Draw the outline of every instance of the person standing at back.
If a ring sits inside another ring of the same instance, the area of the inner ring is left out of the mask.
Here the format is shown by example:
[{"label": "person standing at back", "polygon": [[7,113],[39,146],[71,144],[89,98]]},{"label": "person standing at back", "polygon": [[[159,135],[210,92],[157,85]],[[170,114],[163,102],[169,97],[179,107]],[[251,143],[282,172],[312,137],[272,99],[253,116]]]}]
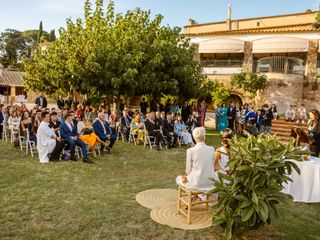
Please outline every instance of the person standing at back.
[{"label": "person standing at back", "polygon": [[35,105],[36,103],[39,107],[46,108],[47,106],[47,101],[45,97],[41,94],[40,95],[40,96],[36,98]]},{"label": "person standing at back", "polygon": [[142,101],[140,103],[140,112],[145,116],[147,112],[148,104],[145,100],[145,98],[142,98]]},{"label": "person standing at back", "polygon": [[3,132],[4,124],[4,114],[2,110],[3,109],[3,105],[1,103],[0,105],[0,139],[1,141]]}]

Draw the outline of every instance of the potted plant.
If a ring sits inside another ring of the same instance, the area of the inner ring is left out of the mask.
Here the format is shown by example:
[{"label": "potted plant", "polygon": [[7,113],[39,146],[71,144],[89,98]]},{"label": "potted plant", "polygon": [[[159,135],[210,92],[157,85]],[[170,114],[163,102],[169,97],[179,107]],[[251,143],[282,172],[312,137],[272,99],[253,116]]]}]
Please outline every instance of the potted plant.
[{"label": "potted plant", "polygon": [[245,238],[249,231],[257,229],[269,223],[278,216],[277,205],[280,203],[287,203],[292,200],[292,196],[282,192],[284,184],[291,180],[290,175],[294,170],[300,173],[299,169],[293,161],[301,161],[301,156],[308,153],[300,147],[295,147],[293,141],[286,144],[279,141],[276,137],[264,134],[259,135],[257,138],[249,134],[247,138],[238,138],[236,135],[230,142],[230,148],[229,150],[230,160],[227,165],[232,169],[228,176],[219,172],[217,179],[212,179],[215,187],[212,193],[218,193],[218,202],[214,207],[215,211],[214,224],[219,225],[224,228],[225,235],[229,239]]}]

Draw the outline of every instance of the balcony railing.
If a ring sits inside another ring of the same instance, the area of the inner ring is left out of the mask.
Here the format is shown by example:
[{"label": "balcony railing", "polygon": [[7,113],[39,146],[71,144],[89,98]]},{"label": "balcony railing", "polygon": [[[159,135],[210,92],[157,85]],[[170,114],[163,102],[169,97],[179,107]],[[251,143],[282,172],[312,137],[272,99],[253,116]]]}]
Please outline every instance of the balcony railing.
[{"label": "balcony railing", "polygon": [[275,56],[277,57],[268,57],[260,59],[256,61],[254,61],[253,70],[254,72],[259,73],[278,73],[291,74],[304,75],[305,71],[304,61],[303,60],[299,58],[289,57]]},{"label": "balcony railing", "polygon": [[201,60],[201,65],[204,67],[224,68],[238,68],[242,67],[242,66],[244,62],[243,60],[234,60],[229,59],[227,60]]}]

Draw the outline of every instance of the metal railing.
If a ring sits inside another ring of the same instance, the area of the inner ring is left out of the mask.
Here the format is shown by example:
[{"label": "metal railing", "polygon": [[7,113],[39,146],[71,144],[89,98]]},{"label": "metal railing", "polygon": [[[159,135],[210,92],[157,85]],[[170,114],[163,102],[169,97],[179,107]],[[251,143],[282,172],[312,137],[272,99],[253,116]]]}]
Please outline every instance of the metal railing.
[{"label": "metal railing", "polygon": [[253,67],[253,71],[257,73],[278,73],[291,74],[304,75],[305,71],[305,67],[303,59],[292,57],[274,56],[276,57],[270,57],[262,58],[256,61],[254,61]]},{"label": "metal railing", "polygon": [[227,68],[238,68],[243,66],[244,61],[242,60],[226,59],[228,60],[219,60],[213,59],[211,60],[201,60],[200,62],[203,67],[210,67]]}]

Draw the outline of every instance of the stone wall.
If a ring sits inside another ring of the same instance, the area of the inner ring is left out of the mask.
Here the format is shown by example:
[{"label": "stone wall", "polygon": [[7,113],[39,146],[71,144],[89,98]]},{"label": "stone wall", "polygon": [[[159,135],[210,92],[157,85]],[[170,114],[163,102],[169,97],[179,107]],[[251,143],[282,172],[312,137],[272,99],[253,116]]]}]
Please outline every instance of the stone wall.
[{"label": "stone wall", "polygon": [[259,107],[265,103],[269,104],[276,104],[279,113],[283,113],[286,111],[289,105],[294,105],[299,106],[303,101],[303,90],[302,92],[304,81],[304,76],[288,74],[268,73],[266,75],[268,79],[268,88],[256,97],[256,105]]}]

